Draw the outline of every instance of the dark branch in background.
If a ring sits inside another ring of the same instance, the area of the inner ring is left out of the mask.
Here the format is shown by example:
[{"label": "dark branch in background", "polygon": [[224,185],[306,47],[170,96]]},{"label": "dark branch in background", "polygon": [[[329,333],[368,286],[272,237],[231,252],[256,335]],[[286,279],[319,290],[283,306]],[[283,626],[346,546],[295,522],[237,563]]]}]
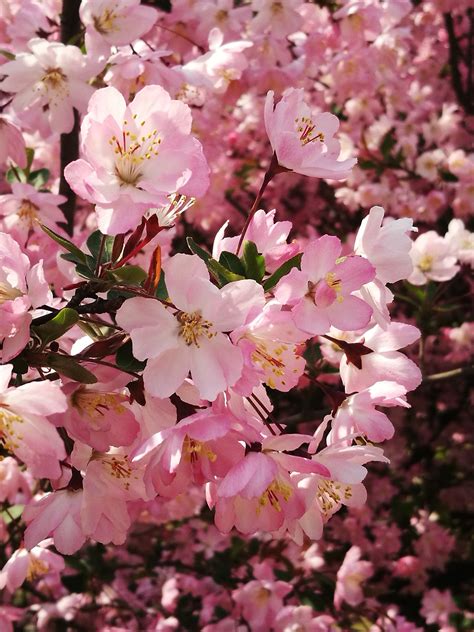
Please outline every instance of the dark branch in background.
[{"label": "dark branch in background", "polygon": [[[458,101],[467,115],[474,115],[474,9],[470,8],[467,11],[468,23],[467,44],[465,52],[461,47],[460,41],[462,38],[456,35],[453,16],[448,13],[444,14],[445,27],[447,32],[449,45],[449,62],[451,73],[452,85]],[[464,73],[461,67],[463,64],[466,68]],[[465,82],[463,82],[463,75],[465,75]]]},{"label": "dark branch in background", "polygon": [[[76,196],[65,179],[64,176],[64,171],[67,165],[79,157],[79,113],[74,109],[74,126],[71,132],[65,134],[61,134],[60,141],[60,180],[59,193],[68,199],[61,207],[66,220],[64,226],[68,233],[72,235],[73,231],[75,207],[76,207]],[[65,44],[72,42],[78,42],[81,29],[81,24],[79,16],[79,8],[82,0],[63,0],[62,4],[61,23],[61,42]]]}]

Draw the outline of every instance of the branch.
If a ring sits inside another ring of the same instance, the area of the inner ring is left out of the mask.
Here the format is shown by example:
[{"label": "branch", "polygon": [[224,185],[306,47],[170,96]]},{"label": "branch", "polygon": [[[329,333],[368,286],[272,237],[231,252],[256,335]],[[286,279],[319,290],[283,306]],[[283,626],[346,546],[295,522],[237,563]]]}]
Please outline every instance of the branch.
[{"label": "branch", "polygon": [[[67,198],[67,201],[61,205],[61,208],[66,220],[64,227],[67,231],[69,235],[73,234],[74,217],[76,204],[76,195],[72,190],[64,177],[64,171],[67,165],[71,162],[78,159],[79,155],[79,113],[74,108],[74,126],[71,132],[60,135],[60,178],[59,193]],[[61,42],[66,45],[72,41],[77,42],[81,31],[81,24],[79,16],[79,8],[82,0],[63,0],[61,18]]]}]

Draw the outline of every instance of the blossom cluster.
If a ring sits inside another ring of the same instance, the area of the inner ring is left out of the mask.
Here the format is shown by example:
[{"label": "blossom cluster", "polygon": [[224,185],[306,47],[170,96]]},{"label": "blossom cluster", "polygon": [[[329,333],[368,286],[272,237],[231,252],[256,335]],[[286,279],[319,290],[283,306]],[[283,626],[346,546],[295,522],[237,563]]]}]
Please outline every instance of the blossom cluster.
[{"label": "blossom cluster", "polygon": [[[452,310],[438,302],[452,281],[465,292],[465,273],[473,263],[473,235],[468,228],[474,161],[457,105],[441,105],[443,95],[451,94],[438,77],[425,87],[424,81],[434,60],[441,17],[433,3],[415,10],[409,2],[344,1],[336,10],[295,0],[234,3],[226,0],[173,3],[169,12],[136,0],[14,1],[0,11],[0,165],[5,175],[0,194],[0,495],[4,506],[0,526],[8,552],[0,580],[9,595],[33,580],[65,597],[64,618],[91,604],[85,594],[75,602],[58,587],[68,559],[89,546],[112,545],[130,561],[126,545],[142,528],[208,511],[215,523],[204,528],[228,548],[230,536],[284,544],[296,556],[343,515],[363,515],[368,497],[365,481],[371,462],[397,468],[395,426],[392,417],[411,407],[422,380],[439,379],[426,366],[439,314]],[[337,629],[337,610],[363,602],[363,582],[375,575],[376,555],[362,540],[360,524],[336,577],[331,617],[290,599],[294,587],[261,559],[252,576],[225,594],[210,584],[209,616],[201,614],[199,624],[209,630],[234,630],[240,620],[256,630]],[[204,598],[205,586],[182,574],[163,580],[162,611],[170,616],[146,622],[150,629],[177,629],[182,622],[172,618],[182,591]],[[319,409],[294,420],[288,410],[296,397],[317,389]],[[461,365],[472,326],[444,330]],[[426,593],[426,623],[447,623],[429,600],[445,599],[445,611],[457,612],[448,595]],[[425,72],[408,70],[420,29],[431,37],[416,59]],[[411,561],[401,556],[394,568],[401,578],[408,575]],[[0,607],[7,630],[22,614]],[[419,516],[411,526],[421,534],[434,528]],[[49,613],[38,610],[37,623],[47,629]],[[388,626],[382,612],[373,625]],[[441,223],[429,226],[449,208]]]}]

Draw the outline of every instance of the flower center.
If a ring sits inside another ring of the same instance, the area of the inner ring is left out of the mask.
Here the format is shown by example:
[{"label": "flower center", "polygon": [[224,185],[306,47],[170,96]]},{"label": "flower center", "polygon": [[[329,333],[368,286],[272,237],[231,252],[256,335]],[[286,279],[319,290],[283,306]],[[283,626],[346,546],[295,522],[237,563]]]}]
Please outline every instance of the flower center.
[{"label": "flower center", "polygon": [[228,11],[223,9],[221,9],[215,13],[215,19],[217,23],[221,23],[225,22],[228,18]]},{"label": "flower center", "polygon": [[161,140],[156,129],[147,134],[139,135],[138,128],[144,127],[146,121],[136,122],[137,114],[133,115],[134,123],[136,127],[134,131],[127,129],[129,123],[126,119],[123,125],[124,127],[121,140],[114,135],[109,140],[109,144],[114,148],[114,152],[116,156],[115,163],[115,174],[120,181],[121,186],[131,185],[134,186],[138,183],[143,175],[143,163],[147,160],[151,160],[159,154],[158,150]]},{"label": "flower center", "polygon": [[19,443],[24,437],[17,432],[17,424],[23,423],[23,418],[0,405],[0,446],[5,450],[9,452],[14,452],[14,450],[19,448]]},{"label": "flower center", "polygon": [[323,132],[315,132],[315,126],[311,118],[303,116],[295,119],[296,129],[300,139],[301,145],[304,146],[310,143],[319,140],[322,144],[325,139]]},{"label": "flower center", "polygon": [[274,2],[273,2],[270,8],[273,15],[277,15],[283,12],[283,6],[282,2],[278,1]]},{"label": "flower center", "polygon": [[337,300],[339,303],[343,302],[344,298],[342,295],[342,284],[341,280],[337,278],[335,272],[330,272],[326,274],[325,279],[328,286],[335,291],[337,296]]},{"label": "flower center", "polygon": [[18,211],[18,216],[20,220],[26,224],[29,229],[32,229],[34,225],[38,220],[38,216],[37,212],[40,208],[27,199],[22,199],[20,207]]},{"label": "flower center", "polygon": [[276,511],[281,512],[281,505],[279,496],[283,498],[284,501],[288,501],[292,494],[291,487],[285,483],[275,479],[267,488],[263,494],[258,498],[257,515],[261,512],[262,508],[270,504]]},{"label": "flower center", "polygon": [[49,565],[38,558],[36,558],[33,554],[29,554],[29,560],[26,578],[29,582],[36,578],[47,573],[49,569]]},{"label": "flower center", "polygon": [[420,260],[418,264],[418,268],[423,272],[429,272],[432,268],[433,260],[433,256],[429,255],[424,255]]},{"label": "flower center", "polygon": [[56,91],[65,90],[66,88],[67,79],[66,77],[60,68],[48,68],[45,74],[41,80],[48,90]]},{"label": "flower center", "polygon": [[177,319],[180,324],[179,333],[184,339],[186,344],[189,346],[193,344],[199,348],[200,346],[199,339],[202,335],[210,339],[214,337],[217,334],[211,330],[213,324],[207,320],[203,320],[202,315],[197,311],[192,313],[180,312],[176,314]]},{"label": "flower center", "polygon": [[196,463],[200,457],[204,457],[213,462],[216,460],[217,456],[207,445],[207,443],[192,439],[187,434],[184,440],[183,449],[186,459],[192,463]]},{"label": "flower center", "polygon": [[90,418],[92,422],[100,421],[110,410],[117,414],[122,414],[126,410],[122,403],[128,399],[124,396],[116,393],[101,392],[80,388],[74,392],[71,398],[72,405],[82,414]]},{"label": "flower center", "polygon": [[345,485],[331,480],[321,479],[318,485],[317,497],[322,513],[327,517],[336,511],[343,499],[348,501],[352,496],[352,489],[350,485]]},{"label": "flower center", "polygon": [[114,10],[109,8],[104,10],[101,15],[98,16],[94,15],[92,19],[95,28],[100,34],[105,35],[119,29],[115,25],[115,21],[118,15]]},{"label": "flower center", "polygon": [[20,289],[14,288],[7,282],[0,282],[0,305],[4,304],[6,301],[13,300],[20,297],[24,294]]}]

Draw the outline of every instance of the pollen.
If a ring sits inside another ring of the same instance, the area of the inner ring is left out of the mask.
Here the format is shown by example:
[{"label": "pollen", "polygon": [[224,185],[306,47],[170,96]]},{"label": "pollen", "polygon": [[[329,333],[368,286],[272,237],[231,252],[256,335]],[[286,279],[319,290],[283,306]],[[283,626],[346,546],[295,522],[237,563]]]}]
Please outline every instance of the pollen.
[{"label": "pollen", "polygon": [[342,295],[342,284],[341,280],[337,278],[335,272],[330,272],[326,274],[325,279],[328,286],[336,292],[337,296],[337,300],[339,303],[343,302],[344,298]]},{"label": "pollen", "polygon": [[23,438],[21,434],[18,431],[18,425],[24,423],[23,418],[5,407],[0,405],[0,446],[5,450],[11,453],[20,447],[20,443]]},{"label": "pollen", "polygon": [[268,505],[269,505],[278,512],[282,512],[281,504],[281,500],[288,501],[292,494],[292,490],[289,485],[277,479],[275,479],[266,489],[264,493],[258,498],[257,515],[259,515],[262,509]]},{"label": "pollen", "polygon": [[420,260],[417,265],[418,268],[423,272],[429,272],[432,268],[433,260],[434,260],[433,256],[425,254]]},{"label": "pollen", "polygon": [[106,414],[111,411],[117,414],[122,414],[126,410],[122,403],[127,398],[117,393],[101,392],[88,389],[81,387],[72,395],[72,405],[82,414],[90,418],[93,422],[101,419]]},{"label": "pollen", "polygon": [[325,479],[321,479],[318,485],[317,498],[318,503],[322,512],[325,517],[328,517],[335,512],[343,501],[348,501],[352,496],[352,489],[350,485],[345,485],[335,481]]},{"label": "pollen", "polygon": [[[116,156],[115,161],[114,172],[120,183],[120,186],[136,186],[143,176],[144,163],[155,158],[159,153],[158,148],[162,141],[156,128],[147,133],[142,129],[146,124],[146,120],[138,121],[135,113],[132,124],[136,129],[123,129],[121,139],[114,135],[108,141],[112,148]],[[128,120],[124,120],[123,128],[127,128],[130,124]]]},{"label": "pollen", "polygon": [[315,132],[316,127],[311,118],[303,116],[295,119],[296,129],[300,139],[301,145],[304,146],[312,142],[319,141],[323,143],[325,139],[324,132]]},{"label": "pollen", "polygon": [[186,344],[189,346],[194,345],[200,348],[199,339],[204,336],[209,339],[211,339],[217,334],[211,330],[213,324],[210,322],[204,319],[199,311],[197,311],[190,313],[182,312],[178,312],[176,316],[177,319],[180,324],[179,333],[184,339]]},{"label": "pollen", "polygon": [[19,220],[25,224],[28,229],[32,229],[38,221],[38,215],[39,207],[34,204],[28,199],[22,199],[20,207],[18,211],[18,216]]},{"label": "pollen", "polygon": [[186,435],[183,445],[184,458],[192,463],[196,463],[200,458],[207,458],[210,462],[214,462],[217,458],[217,456],[209,447],[206,443],[193,439]]}]

